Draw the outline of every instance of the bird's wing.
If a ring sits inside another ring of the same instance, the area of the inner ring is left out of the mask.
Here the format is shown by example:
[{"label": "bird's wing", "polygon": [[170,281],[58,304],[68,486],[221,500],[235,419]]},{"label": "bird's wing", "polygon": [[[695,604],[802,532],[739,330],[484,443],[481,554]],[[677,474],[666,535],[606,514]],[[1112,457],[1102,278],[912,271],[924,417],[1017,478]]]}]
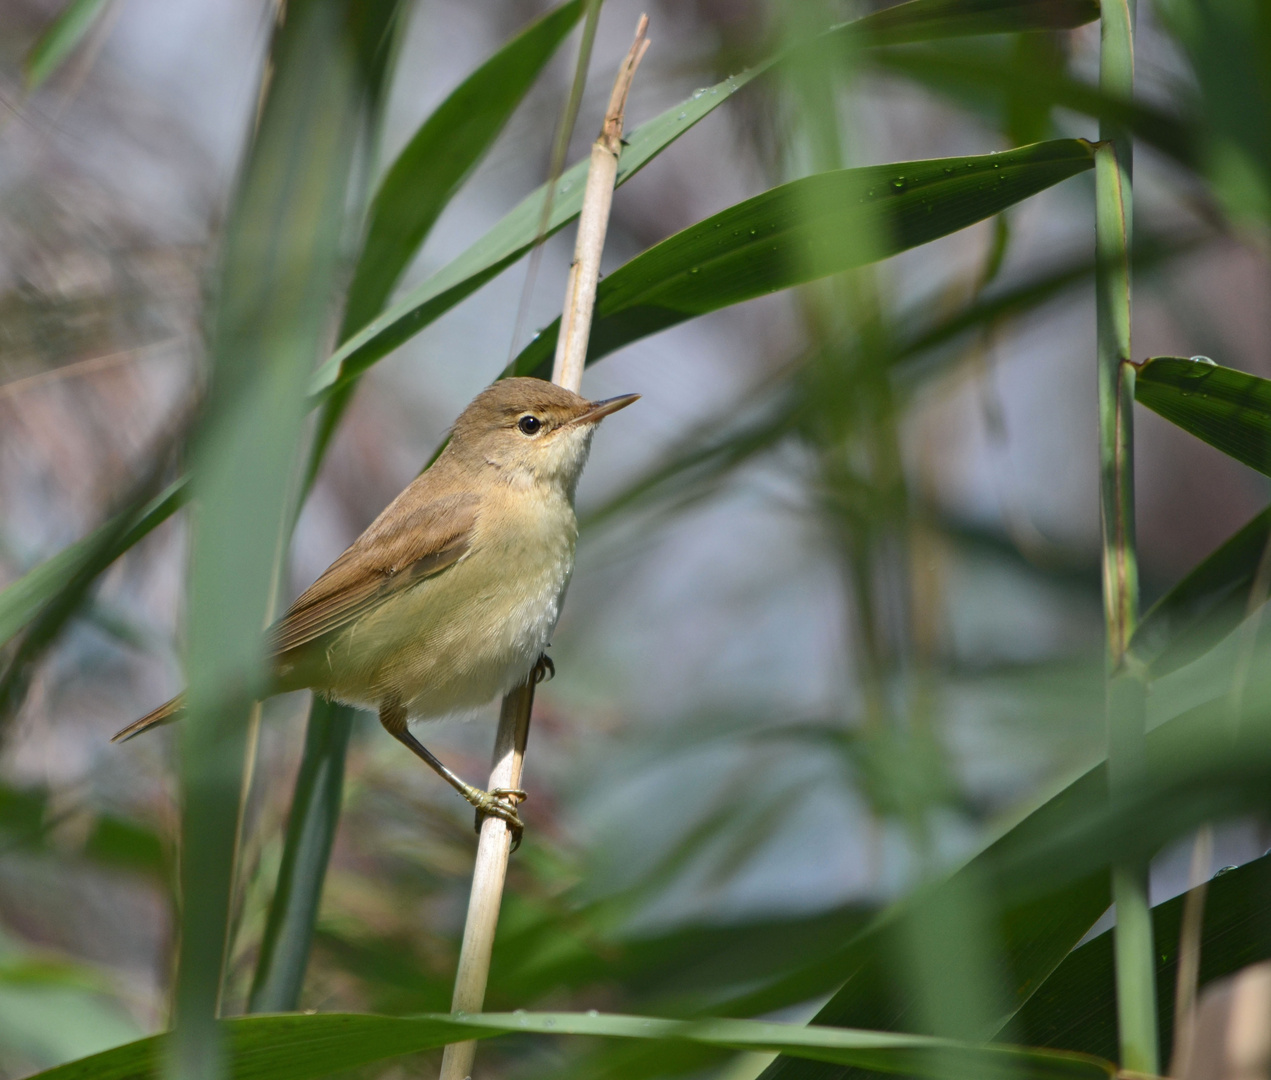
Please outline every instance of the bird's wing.
[{"label": "bird's wing", "polygon": [[284,653],[342,627],[380,602],[383,598],[450,567],[470,549],[479,500],[469,492],[450,495],[409,507],[409,487],[295,602],[270,631],[275,654]]}]

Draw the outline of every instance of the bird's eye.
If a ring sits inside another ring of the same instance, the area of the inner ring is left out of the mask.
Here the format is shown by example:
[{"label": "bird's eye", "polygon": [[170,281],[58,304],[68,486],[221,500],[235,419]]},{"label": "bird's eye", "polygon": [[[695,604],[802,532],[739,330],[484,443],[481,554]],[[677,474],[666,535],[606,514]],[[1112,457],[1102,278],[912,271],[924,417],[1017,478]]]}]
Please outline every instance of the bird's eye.
[{"label": "bird's eye", "polygon": [[524,415],[518,422],[518,427],[521,432],[528,436],[536,435],[542,426],[542,422],[536,417],[532,415]]}]

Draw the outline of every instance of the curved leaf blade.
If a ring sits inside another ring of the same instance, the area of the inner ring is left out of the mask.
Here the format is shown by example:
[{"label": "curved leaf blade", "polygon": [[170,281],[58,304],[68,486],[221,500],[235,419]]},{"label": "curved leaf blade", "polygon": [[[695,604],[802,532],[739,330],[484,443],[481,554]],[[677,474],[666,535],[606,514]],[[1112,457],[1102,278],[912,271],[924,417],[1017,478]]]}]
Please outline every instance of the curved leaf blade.
[{"label": "curved leaf blade", "polygon": [[986,98],[997,102],[997,109],[1005,109],[1009,95],[1025,95],[1034,107],[1049,110],[1057,107],[1122,125],[1136,136],[1190,169],[1195,168],[1200,155],[1198,125],[1190,117],[1177,115],[1139,101],[1122,99],[1068,73],[1026,64],[986,42],[974,42],[974,47],[881,49],[869,53],[869,61],[885,71],[900,74],[965,106],[971,100]]},{"label": "curved leaf blade", "polygon": [[[639,338],[708,312],[874,261],[942,237],[988,217],[1093,166],[1092,146],[1084,140],[1056,140],[998,154],[900,163],[822,173],[775,188],[698,223],[640,255],[606,278],[598,291],[588,357],[589,363]],[[536,372],[551,361],[559,319],[522,351],[513,365],[517,374]]]},{"label": "curved leaf blade", "polygon": [[919,0],[910,0],[864,17],[858,24],[860,30],[869,33],[871,44],[894,44],[943,38],[1042,30],[1073,29],[1099,18],[1098,0]]},{"label": "curved leaf blade", "polygon": [[186,498],[186,483],[184,479],[175,482],[157,497],[139,509],[126,509],[82,539],[70,545],[32,569],[0,592],[0,646],[8,641],[34,618],[72,582],[82,577],[92,580],[124,552],[141,540],[179,508]]},{"label": "curved leaf blade", "polygon": [[[1064,1051],[981,1045],[918,1036],[740,1020],[680,1021],[619,1015],[518,1013],[403,1017],[349,1014],[287,1014],[222,1021],[231,1056],[228,1074],[238,1080],[305,1080],[438,1047],[457,1039],[492,1037],[507,1034],[574,1035],[656,1041],[681,1041],[734,1050],[779,1051],[815,1060],[924,1077],[975,1075],[1030,1080],[1105,1080],[1116,1072],[1109,1061]],[[32,1080],[141,1080],[156,1075],[163,1050],[164,1036],[154,1036],[37,1074]]]},{"label": "curved leaf blade", "polygon": [[1271,476],[1271,381],[1207,361],[1176,357],[1154,357],[1138,365],[1135,386],[1136,400],[1200,439],[1265,475]]},{"label": "curved leaf blade", "polygon": [[377,315],[445,206],[482,158],[528,90],[582,14],[582,0],[570,0],[523,30],[465,79],[420,126],[386,172],[371,202],[363,247],[348,291],[341,338],[346,337]]}]

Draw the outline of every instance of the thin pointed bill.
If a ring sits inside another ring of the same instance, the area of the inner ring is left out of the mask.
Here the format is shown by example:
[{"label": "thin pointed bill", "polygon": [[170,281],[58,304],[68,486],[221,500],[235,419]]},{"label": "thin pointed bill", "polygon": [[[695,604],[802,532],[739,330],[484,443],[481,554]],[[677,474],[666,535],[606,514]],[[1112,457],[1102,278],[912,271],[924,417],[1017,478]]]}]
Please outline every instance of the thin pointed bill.
[{"label": "thin pointed bill", "polygon": [[614,397],[591,403],[590,409],[575,419],[573,423],[581,425],[596,423],[608,415],[626,407],[639,399],[642,395],[633,393]]}]

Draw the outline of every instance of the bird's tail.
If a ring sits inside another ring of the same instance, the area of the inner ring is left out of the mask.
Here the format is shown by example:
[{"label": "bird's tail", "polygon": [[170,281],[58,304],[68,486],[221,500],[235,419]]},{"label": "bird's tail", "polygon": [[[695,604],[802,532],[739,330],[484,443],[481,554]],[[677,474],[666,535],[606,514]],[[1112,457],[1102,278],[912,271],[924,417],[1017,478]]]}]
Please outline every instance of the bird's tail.
[{"label": "bird's tail", "polygon": [[118,743],[126,741],[154,727],[174,722],[180,719],[184,712],[184,695],[179,695],[137,720],[124,727],[112,737],[111,742]]}]

